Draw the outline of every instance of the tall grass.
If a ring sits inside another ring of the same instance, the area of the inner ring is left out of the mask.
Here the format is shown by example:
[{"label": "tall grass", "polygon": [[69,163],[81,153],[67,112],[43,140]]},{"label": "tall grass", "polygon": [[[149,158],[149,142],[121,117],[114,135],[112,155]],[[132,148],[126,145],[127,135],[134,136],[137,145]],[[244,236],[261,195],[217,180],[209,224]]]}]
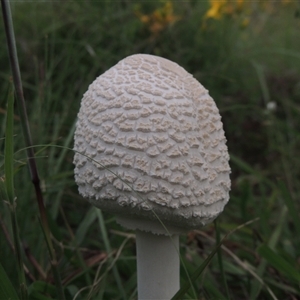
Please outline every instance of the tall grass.
[{"label": "tall grass", "polygon": [[[212,259],[200,276],[192,280],[193,287],[185,292],[184,299],[295,299],[300,297],[299,277],[300,239],[299,203],[299,156],[300,44],[297,38],[300,25],[296,7],[293,3],[281,7],[279,2],[272,11],[260,6],[252,7],[253,13],[248,15],[243,11],[233,15],[225,14],[219,19],[203,19],[210,6],[210,2],[196,1],[174,2],[170,11],[163,2],[137,2],[91,1],[49,2],[11,2],[20,65],[33,143],[36,147],[36,159],[50,227],[65,295],[67,299],[136,299],[136,276],[134,236],[116,224],[113,216],[90,207],[78,194],[73,177],[72,152],[66,148],[72,148],[74,127],[82,94],[94,79],[125,56],[139,52],[160,55],[175,61],[184,67],[209,89],[221,112],[231,156],[232,178],[231,200],[218,220],[218,227],[211,225],[181,237],[182,260],[191,278],[211,253],[216,243],[232,230],[241,227],[225,239],[218,255]],[[34,191],[28,175],[26,152],[21,132],[20,114],[14,113],[14,153],[13,158],[14,192],[18,200],[16,217],[18,221],[29,296],[33,299],[49,298],[58,299],[46,245],[40,225]],[[19,284],[16,275],[17,259],[11,249],[10,243],[13,239],[4,189],[4,168],[5,122],[7,94],[11,76],[6,48],[0,47],[0,94],[1,150],[0,261],[5,271],[0,270],[0,276],[5,273],[16,290]],[[4,41],[4,26],[0,23],[0,39]],[[182,272],[182,287],[187,280],[186,273]],[[153,23],[161,26],[159,31],[153,31]],[[242,23],[246,15],[249,19],[249,24]],[[148,16],[148,22],[143,22],[142,16]],[[171,15],[179,18],[166,18]],[[165,20],[177,20],[169,23]]]}]

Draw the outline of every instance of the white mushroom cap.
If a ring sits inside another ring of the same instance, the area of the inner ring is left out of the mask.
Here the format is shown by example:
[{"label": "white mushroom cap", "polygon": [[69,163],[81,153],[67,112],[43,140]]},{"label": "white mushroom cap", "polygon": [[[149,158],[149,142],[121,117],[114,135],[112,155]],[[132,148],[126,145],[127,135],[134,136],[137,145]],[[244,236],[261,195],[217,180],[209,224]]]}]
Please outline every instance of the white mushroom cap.
[{"label": "white mushroom cap", "polygon": [[156,217],[163,222],[172,233],[201,227],[215,219],[222,211],[229,199],[230,181],[229,157],[222,123],[218,108],[206,89],[190,74],[177,64],[161,57],[143,54],[135,54],[124,59],[96,79],[89,87],[82,100],[75,135],[75,180],[79,187],[79,193],[97,207],[118,215],[121,223],[129,228],[161,233],[165,231]]}]

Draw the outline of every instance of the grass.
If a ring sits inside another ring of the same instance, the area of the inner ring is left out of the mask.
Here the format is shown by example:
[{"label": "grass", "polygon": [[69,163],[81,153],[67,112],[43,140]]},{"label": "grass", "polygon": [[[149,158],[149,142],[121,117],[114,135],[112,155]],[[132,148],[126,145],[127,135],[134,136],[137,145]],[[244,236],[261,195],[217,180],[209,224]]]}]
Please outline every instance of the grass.
[{"label": "grass", "polygon": [[[65,293],[67,299],[136,299],[136,276],[134,235],[116,224],[113,216],[93,208],[79,196],[73,177],[73,153],[66,148],[72,148],[74,127],[82,95],[93,80],[125,56],[135,53],[149,53],[163,56],[179,63],[209,89],[221,112],[231,157],[232,177],[231,199],[218,221],[218,226],[211,225],[181,237],[181,250],[182,260],[194,286],[185,293],[184,299],[296,299],[300,297],[299,275],[300,269],[299,173],[300,165],[298,151],[300,144],[299,134],[300,98],[300,44],[297,37],[300,25],[296,3],[283,6],[278,2],[271,11],[259,6],[252,7],[253,13],[242,12],[203,22],[209,3],[198,1],[173,2],[174,12],[166,11],[162,2],[144,2],[139,5],[129,2],[92,1],[50,2],[12,2],[12,9],[22,78],[30,125],[48,218]],[[14,193],[17,198],[17,218],[24,262],[27,268],[26,279],[30,299],[57,299],[50,262],[35,200],[34,190],[29,177],[19,114],[14,112],[14,151],[13,160]],[[6,204],[4,174],[5,150],[7,100],[11,74],[6,47],[0,47],[0,95],[0,120],[1,124],[0,155],[0,218],[1,222],[0,245],[1,279],[6,275],[18,291],[17,256],[12,252],[13,234],[10,224],[10,212]],[[213,250],[217,241],[238,227],[223,243],[218,254],[199,276],[193,277]],[[181,17],[172,24],[164,23],[164,19],[155,18],[153,13],[158,8],[163,16],[170,14]],[[143,23],[138,15],[152,16],[151,23]],[[182,287],[188,281],[187,274],[182,269]],[[160,31],[153,31],[151,24],[163,25]],[[246,27],[240,26],[246,16],[251,20]],[[0,24],[0,38],[4,40],[3,24]],[[253,220],[247,227],[242,225]]]}]

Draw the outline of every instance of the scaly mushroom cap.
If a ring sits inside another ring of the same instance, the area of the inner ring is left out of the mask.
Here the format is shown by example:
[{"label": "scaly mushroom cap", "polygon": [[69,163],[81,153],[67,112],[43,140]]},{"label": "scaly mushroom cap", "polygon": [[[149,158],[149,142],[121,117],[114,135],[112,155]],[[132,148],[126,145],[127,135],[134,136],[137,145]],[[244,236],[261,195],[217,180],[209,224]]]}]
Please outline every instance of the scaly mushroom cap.
[{"label": "scaly mushroom cap", "polygon": [[138,222],[143,218],[144,226],[138,229],[150,230],[150,224],[158,217],[165,224],[178,231],[200,227],[210,222],[220,214],[229,199],[230,181],[229,156],[220,115],[215,103],[203,86],[180,66],[166,59],[152,55],[136,54],[124,59],[96,79],[89,87],[82,100],[75,135],[75,180],[79,187],[79,193],[97,207],[119,215],[121,222],[133,229],[138,228]]}]

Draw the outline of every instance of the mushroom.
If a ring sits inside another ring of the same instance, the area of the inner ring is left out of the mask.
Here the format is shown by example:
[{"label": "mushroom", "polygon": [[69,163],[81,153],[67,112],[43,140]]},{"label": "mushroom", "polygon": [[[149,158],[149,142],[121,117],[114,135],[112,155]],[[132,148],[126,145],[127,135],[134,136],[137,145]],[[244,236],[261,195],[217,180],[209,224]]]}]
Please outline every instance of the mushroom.
[{"label": "mushroom", "polygon": [[96,207],[115,214],[119,223],[129,229],[136,230],[138,289],[138,299],[169,299],[179,290],[179,234],[205,225],[213,221],[222,211],[229,199],[230,181],[229,157],[222,123],[218,108],[206,89],[190,74],[177,64],[162,57],[137,53],[122,60],[95,80],[89,87],[82,100],[75,132],[75,178],[80,194]]}]

